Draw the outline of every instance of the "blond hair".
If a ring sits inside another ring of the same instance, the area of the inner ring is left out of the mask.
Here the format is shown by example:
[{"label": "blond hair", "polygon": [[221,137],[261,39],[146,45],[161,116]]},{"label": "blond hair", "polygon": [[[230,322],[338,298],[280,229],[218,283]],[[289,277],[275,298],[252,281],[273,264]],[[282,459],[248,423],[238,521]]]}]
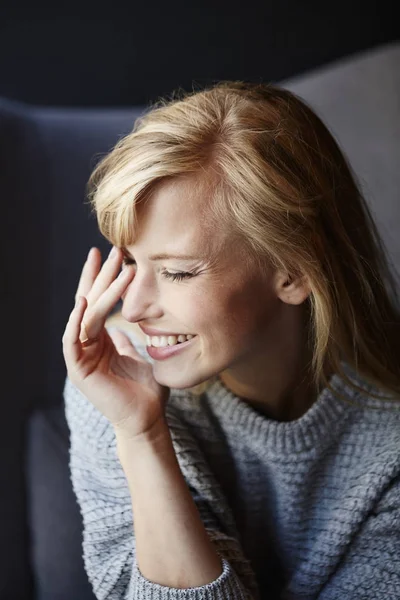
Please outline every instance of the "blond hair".
[{"label": "blond hair", "polygon": [[[261,268],[267,264],[292,276],[306,276],[311,291],[306,301],[309,318],[309,339],[312,350],[311,372],[316,386],[330,386],[324,371],[327,364],[357,391],[364,391],[348,378],[341,365],[345,361],[370,383],[398,397],[400,393],[400,352],[399,335],[400,313],[398,292],[385,247],[351,168],[331,133],[311,108],[301,99],[289,91],[270,84],[223,81],[213,86],[188,93],[180,91],[171,97],[159,100],[136,120],[132,132],[120,140],[111,152],[100,161],[89,179],[89,199],[96,214],[100,231],[113,244],[123,248],[133,243],[137,221],[137,207],[163,179],[197,174],[208,180],[212,198],[209,204],[209,217],[214,226],[239,236],[248,251],[246,255]],[[215,377],[191,389],[201,394]]]}]

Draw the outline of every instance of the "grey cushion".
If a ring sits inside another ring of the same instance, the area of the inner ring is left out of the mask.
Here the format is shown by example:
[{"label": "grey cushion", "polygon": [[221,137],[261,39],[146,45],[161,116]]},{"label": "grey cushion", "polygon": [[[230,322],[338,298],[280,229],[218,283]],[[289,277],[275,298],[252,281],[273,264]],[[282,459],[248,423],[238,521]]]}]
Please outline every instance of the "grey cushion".
[{"label": "grey cushion", "polygon": [[283,85],[303,98],[310,104],[329,127],[347,156],[359,180],[362,189],[374,216],[381,234],[397,273],[400,274],[400,43],[396,42],[345,59],[305,75],[286,81]]}]

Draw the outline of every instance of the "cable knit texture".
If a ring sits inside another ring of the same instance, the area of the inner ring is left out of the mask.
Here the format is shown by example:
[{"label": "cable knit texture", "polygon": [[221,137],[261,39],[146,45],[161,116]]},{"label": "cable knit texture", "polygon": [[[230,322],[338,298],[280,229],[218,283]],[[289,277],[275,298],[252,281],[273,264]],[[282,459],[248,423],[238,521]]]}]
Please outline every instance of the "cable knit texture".
[{"label": "cable knit texture", "polygon": [[[180,468],[195,501],[205,527],[222,559],[223,571],[216,580],[204,586],[185,589],[170,588],[148,580],[140,572],[135,557],[134,522],[127,480],[117,456],[114,430],[108,421],[67,378],[64,390],[66,416],[70,431],[70,469],[72,483],[83,519],[83,558],[88,577],[98,600],[278,600],[400,600],[400,402],[370,398],[373,388],[345,363],[347,374],[365,390],[365,394],[355,392],[335,373],[330,383],[349,399],[345,402],[325,388],[312,407],[298,420],[281,423],[267,418],[227,390],[218,379],[204,395],[197,397],[185,390],[172,390],[167,407],[167,419]],[[140,353],[152,363],[143,345],[130,333],[131,339]]]}]

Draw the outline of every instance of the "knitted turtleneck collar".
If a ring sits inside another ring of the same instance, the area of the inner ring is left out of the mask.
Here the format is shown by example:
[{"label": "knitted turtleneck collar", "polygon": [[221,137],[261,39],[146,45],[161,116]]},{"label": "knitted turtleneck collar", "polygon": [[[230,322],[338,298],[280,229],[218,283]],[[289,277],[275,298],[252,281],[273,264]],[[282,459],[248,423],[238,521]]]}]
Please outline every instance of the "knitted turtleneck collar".
[{"label": "knitted turtleneck collar", "polygon": [[320,445],[322,440],[333,437],[337,428],[341,426],[341,422],[351,411],[361,410],[367,406],[374,408],[379,404],[380,408],[388,405],[393,409],[393,403],[368,398],[368,391],[377,389],[365,382],[347,363],[342,362],[343,368],[348,376],[358,385],[367,391],[366,396],[353,389],[337,374],[332,374],[329,379],[330,385],[347,398],[348,402],[333,394],[327,386],[321,391],[313,405],[299,418],[295,420],[280,422],[262,415],[245,401],[231,392],[218,377],[207,391],[208,400],[219,420],[229,428],[233,428],[236,434],[254,442],[258,446],[261,442],[265,451],[290,454],[309,451]]}]

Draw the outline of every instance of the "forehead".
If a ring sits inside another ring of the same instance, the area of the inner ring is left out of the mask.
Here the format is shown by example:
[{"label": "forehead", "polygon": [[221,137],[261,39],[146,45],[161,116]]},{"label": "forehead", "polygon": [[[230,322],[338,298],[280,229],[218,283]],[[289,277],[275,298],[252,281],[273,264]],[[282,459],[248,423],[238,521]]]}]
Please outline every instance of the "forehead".
[{"label": "forehead", "polygon": [[207,183],[197,177],[184,176],[163,180],[157,183],[150,195],[151,208],[156,209],[158,213],[166,218],[171,216],[176,218],[180,217],[185,218],[189,218],[196,223],[201,218],[201,214],[205,212],[210,198],[211,190],[208,189]]},{"label": "forehead", "polygon": [[206,243],[213,245],[213,235],[212,228],[207,225],[207,219],[210,196],[210,190],[208,185],[193,177],[184,177],[164,180],[157,184],[149,196],[137,206],[138,234],[135,245],[144,243],[163,248],[167,245],[174,248],[179,247],[183,250],[189,251],[191,248],[200,246]]}]

